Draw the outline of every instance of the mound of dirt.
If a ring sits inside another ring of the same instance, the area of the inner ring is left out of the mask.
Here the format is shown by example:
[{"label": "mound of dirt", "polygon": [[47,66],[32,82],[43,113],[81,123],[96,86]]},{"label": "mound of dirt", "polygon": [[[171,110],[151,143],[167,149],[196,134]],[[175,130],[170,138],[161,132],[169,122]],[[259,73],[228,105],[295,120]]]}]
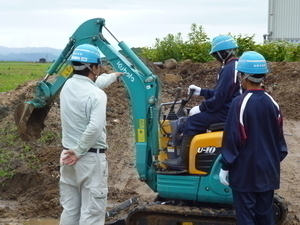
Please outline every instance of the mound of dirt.
[{"label": "mound of dirt", "polygon": [[[14,90],[0,94],[0,131],[2,136],[9,134],[12,140],[7,139],[0,142],[0,150],[9,152],[10,159],[6,165],[0,165],[2,169],[6,166],[14,169],[15,174],[8,178],[0,178],[0,210],[1,218],[22,220],[30,218],[59,218],[61,211],[59,203],[59,192],[58,188],[59,174],[59,157],[61,149],[61,128],[59,114],[59,101],[56,99],[46,119],[43,139],[23,141],[16,137],[17,133],[14,123],[14,110],[19,103],[32,99],[36,81],[31,81],[21,85]],[[105,90],[108,96],[107,115],[107,125],[109,150],[107,154],[110,172],[109,181],[109,199],[110,205],[114,205],[134,196],[139,196],[141,202],[153,201],[156,195],[152,190],[139,180],[134,165],[134,137],[131,119],[130,104],[126,90],[121,82],[116,82]],[[290,211],[285,225],[300,224],[300,200],[299,189],[300,178],[297,173],[299,161],[298,147],[300,142],[299,130],[300,124],[300,96],[298,89],[300,82],[300,62],[269,62],[272,70],[265,81],[264,86],[280,105],[285,118],[285,129],[286,137],[289,147],[289,155],[282,164],[282,182],[281,189],[277,192],[288,201]],[[162,69],[148,62],[149,68],[160,78],[161,86],[161,102],[174,102],[174,91],[177,87],[181,87],[185,96],[188,85],[193,84],[203,87],[212,88],[219,68],[218,62],[200,63],[193,63],[187,60],[178,64],[177,69]],[[200,97],[195,97],[189,104],[194,105],[201,101]],[[106,73],[111,70],[107,66]]]}]

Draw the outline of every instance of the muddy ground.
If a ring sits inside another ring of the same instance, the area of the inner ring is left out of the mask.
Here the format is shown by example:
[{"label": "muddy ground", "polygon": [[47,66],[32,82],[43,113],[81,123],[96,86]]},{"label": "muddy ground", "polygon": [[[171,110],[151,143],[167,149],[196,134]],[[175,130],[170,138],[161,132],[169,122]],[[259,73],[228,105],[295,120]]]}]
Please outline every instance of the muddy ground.
[{"label": "muddy ground", "polygon": [[[45,122],[44,138],[25,142],[16,137],[17,133],[15,128],[13,114],[16,107],[19,103],[32,99],[33,88],[36,81],[30,81],[9,92],[0,94],[0,125],[1,137],[6,136],[5,140],[1,139],[0,145],[1,151],[6,151],[10,153],[10,160],[4,164],[0,158],[1,169],[6,167],[14,169],[15,174],[8,178],[0,178],[0,224],[16,224],[20,221],[32,218],[58,218],[61,212],[58,187],[59,175],[59,157],[61,149],[60,137],[61,129],[59,115],[59,101],[56,100],[49,113]],[[110,171],[109,182],[109,193],[108,198],[111,206],[134,196],[138,196],[141,202],[153,201],[156,195],[144,183],[140,182],[134,167],[133,131],[131,121],[128,96],[122,82],[115,83],[105,90],[108,96],[107,117],[108,143],[110,147],[107,153]],[[288,201],[289,213],[284,225],[293,225],[300,224],[300,178],[299,174],[300,154],[298,148],[300,141],[300,96],[299,92],[300,80],[300,62],[281,62],[275,63],[271,62],[270,65],[272,70],[265,81],[264,86],[280,105],[285,119],[284,128],[289,150],[289,154],[282,164],[281,190],[276,191]],[[179,64],[176,69],[163,69],[156,66],[151,63],[147,63],[149,68],[161,79],[161,101],[174,101],[173,93],[176,87],[181,87],[183,91],[182,97],[186,97],[185,93],[189,84],[195,84],[202,87],[212,87],[215,80],[218,67],[217,62],[201,63],[196,64],[186,61]],[[190,105],[202,99],[194,97]],[[104,68],[107,72],[110,68]]]}]

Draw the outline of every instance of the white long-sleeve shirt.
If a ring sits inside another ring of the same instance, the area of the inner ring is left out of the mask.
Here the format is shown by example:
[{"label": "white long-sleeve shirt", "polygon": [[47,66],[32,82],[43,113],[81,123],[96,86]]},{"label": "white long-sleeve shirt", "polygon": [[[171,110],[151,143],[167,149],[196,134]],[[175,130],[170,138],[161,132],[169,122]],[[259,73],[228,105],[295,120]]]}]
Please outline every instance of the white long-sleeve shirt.
[{"label": "white long-sleeve shirt", "polygon": [[90,148],[107,148],[106,137],[106,109],[107,97],[105,93],[102,89],[108,86],[118,78],[115,74],[103,74],[98,77],[95,83],[87,77],[75,74],[73,77],[67,80],[62,89],[60,95],[60,108],[62,127],[62,145],[66,148],[74,150],[77,157],[84,155]]}]

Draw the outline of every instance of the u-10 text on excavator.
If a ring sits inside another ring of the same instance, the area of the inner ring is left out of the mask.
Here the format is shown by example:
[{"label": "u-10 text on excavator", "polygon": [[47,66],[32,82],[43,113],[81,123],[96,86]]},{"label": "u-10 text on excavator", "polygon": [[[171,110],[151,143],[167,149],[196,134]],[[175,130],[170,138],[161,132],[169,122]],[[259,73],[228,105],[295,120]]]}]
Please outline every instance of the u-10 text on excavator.
[{"label": "u-10 text on excavator", "polygon": [[[43,80],[37,83],[35,94],[35,98],[18,106],[15,112],[15,120],[21,139],[39,138],[39,134],[44,127],[44,121],[54,99],[58,95],[66,80],[74,74],[68,59],[74,49],[81,44],[92,44],[98,47],[115,71],[123,72],[124,74],[121,78],[129,94],[132,110],[132,116],[135,134],[136,167],[140,180],[146,183],[154,192],[158,193],[155,204],[141,205],[133,209],[123,220],[123,224],[134,225],[158,225],[167,224],[188,225],[211,224],[235,224],[235,217],[231,189],[227,186],[222,185],[219,180],[219,173],[221,166],[219,162],[223,131],[223,124],[212,124],[207,133],[196,135],[192,140],[189,153],[189,167],[187,172],[179,173],[168,171],[164,163],[165,159],[177,157],[180,143],[180,127],[187,117],[188,111],[185,107],[192,95],[180,100],[177,90],[174,102],[160,103],[160,89],[158,77],[154,75],[128,46],[123,42],[119,42],[106,27],[104,18],[93,18],[81,24],[70,38],[65,48],[57,59],[50,67],[47,74]],[[274,198],[274,216],[277,224],[282,224],[287,214],[287,205],[279,195]],[[115,50],[104,37],[102,31],[104,27],[116,41],[126,56]],[[52,75],[57,75],[53,83],[47,80]],[[122,224],[118,220],[115,224]]]}]

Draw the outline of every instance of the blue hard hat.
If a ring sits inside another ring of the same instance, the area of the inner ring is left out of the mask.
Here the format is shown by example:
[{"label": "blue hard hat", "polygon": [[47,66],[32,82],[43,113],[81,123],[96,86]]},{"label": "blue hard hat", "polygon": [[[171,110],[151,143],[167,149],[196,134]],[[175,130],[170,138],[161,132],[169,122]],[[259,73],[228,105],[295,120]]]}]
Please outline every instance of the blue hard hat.
[{"label": "blue hard hat", "polygon": [[99,48],[93,45],[89,44],[83,44],[76,47],[71,55],[70,60],[70,61],[74,62],[89,63],[94,63],[101,64],[101,59],[100,52]]},{"label": "blue hard hat", "polygon": [[215,37],[212,41],[211,45],[211,49],[210,54],[213,54],[212,53],[224,50],[228,50],[238,48],[238,46],[235,40],[231,36],[227,35],[222,35]]},{"label": "blue hard hat", "polygon": [[248,52],[244,52],[240,58],[239,58],[237,66],[237,70],[244,73],[251,74],[265,74],[269,72],[266,60],[265,59],[261,54],[254,51],[246,51]]}]

